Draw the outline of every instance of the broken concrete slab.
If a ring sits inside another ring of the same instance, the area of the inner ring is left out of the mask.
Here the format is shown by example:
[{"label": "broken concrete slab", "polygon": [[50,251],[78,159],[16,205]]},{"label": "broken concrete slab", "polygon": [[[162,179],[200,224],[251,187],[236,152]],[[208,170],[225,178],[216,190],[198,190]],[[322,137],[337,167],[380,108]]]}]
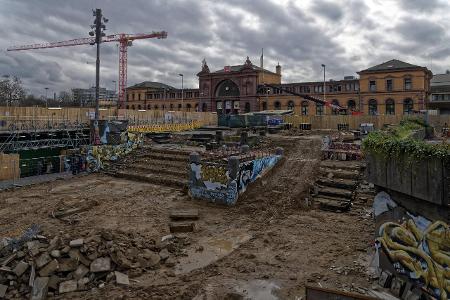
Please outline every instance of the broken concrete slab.
[{"label": "broken concrete slab", "polygon": [[193,222],[172,222],[169,224],[170,232],[173,233],[183,233],[190,232],[194,231],[195,227],[195,223]]},{"label": "broken concrete slab", "polygon": [[59,270],[60,272],[64,272],[75,271],[76,270],[78,266],[78,262],[76,259],[72,258],[63,258],[58,261],[59,263]]},{"label": "broken concrete slab", "polygon": [[4,260],[1,264],[2,266],[6,266],[11,262],[17,257],[17,253],[15,253],[11,255]]},{"label": "broken concrete slab", "polygon": [[80,262],[86,266],[89,266],[91,262],[89,259],[87,259],[83,254],[82,255],[78,249],[71,249],[68,254],[70,255],[68,256],[74,259],[75,259]]},{"label": "broken concrete slab", "polygon": [[4,298],[7,290],[8,288],[8,286],[6,285],[0,284],[0,298]]},{"label": "broken concrete slab", "polygon": [[55,275],[53,275],[49,278],[48,287],[54,290],[58,290],[59,283],[63,280],[62,279]]},{"label": "broken concrete slab", "polygon": [[17,277],[19,277],[28,269],[29,265],[28,263],[22,261],[20,262],[19,262],[13,270]]},{"label": "broken concrete slab", "polygon": [[82,278],[77,281],[78,286],[78,290],[84,290],[88,289],[88,285],[90,281],[89,278],[85,277]]},{"label": "broken concrete slab", "polygon": [[32,290],[30,298],[32,300],[43,300],[47,298],[48,289],[49,277],[37,277],[34,281]]},{"label": "broken concrete slab", "polygon": [[50,252],[50,256],[54,258],[58,258],[61,257],[61,251],[59,250],[53,250]]},{"label": "broken concrete slab", "polygon": [[166,248],[164,249],[159,252],[159,257],[160,255],[161,260],[167,260],[165,259],[169,258],[170,254],[169,252]]},{"label": "broken concrete slab", "polygon": [[78,285],[77,284],[77,280],[69,280],[67,281],[61,282],[59,285],[59,292],[60,294],[65,293],[73,292],[77,290]]},{"label": "broken concrete slab", "polygon": [[59,269],[59,264],[57,260],[55,259],[53,260],[42,268],[43,269],[39,270],[39,275],[43,277],[47,277],[51,275]]},{"label": "broken concrete slab", "polygon": [[117,284],[124,285],[129,285],[129,280],[128,275],[125,274],[117,271],[115,271],[114,274],[115,274],[116,282]]},{"label": "broken concrete slab", "polygon": [[74,278],[78,280],[84,277],[89,271],[89,269],[85,266],[82,264],[78,266],[78,267],[73,274]]},{"label": "broken concrete slab", "polygon": [[198,210],[196,209],[175,209],[177,210],[172,210],[170,213],[170,218],[173,220],[190,220],[188,219],[194,220],[198,219],[199,215]]},{"label": "broken concrete slab", "polygon": [[108,257],[102,257],[94,260],[90,265],[90,271],[94,273],[99,272],[103,272],[112,270],[111,269],[111,259]]},{"label": "broken concrete slab", "polygon": [[159,263],[161,259],[160,255],[159,255],[148,249],[144,249],[143,258],[145,258],[147,260],[149,268],[150,267],[157,265]]},{"label": "broken concrete slab", "polygon": [[81,247],[84,243],[84,239],[83,238],[79,238],[81,239],[78,239],[70,241],[69,246],[75,248]]},{"label": "broken concrete slab", "polygon": [[39,270],[41,268],[51,261],[51,259],[48,253],[49,252],[44,252],[35,260],[36,266]]}]

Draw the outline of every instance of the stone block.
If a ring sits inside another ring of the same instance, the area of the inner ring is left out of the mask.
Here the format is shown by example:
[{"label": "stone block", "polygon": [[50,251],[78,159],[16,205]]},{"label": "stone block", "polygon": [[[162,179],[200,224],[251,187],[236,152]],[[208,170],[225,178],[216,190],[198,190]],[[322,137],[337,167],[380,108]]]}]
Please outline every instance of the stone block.
[{"label": "stone block", "polygon": [[63,280],[62,279],[55,275],[52,275],[49,279],[48,287],[54,290],[58,290],[59,283]]},{"label": "stone block", "polygon": [[147,260],[148,266],[151,267],[157,265],[160,261],[161,260],[160,255],[159,255],[148,249],[144,249],[143,258]]},{"label": "stone block", "polygon": [[89,278],[85,277],[82,278],[77,281],[78,286],[78,290],[87,290],[88,288],[88,283],[90,282]]},{"label": "stone block", "polygon": [[39,275],[43,277],[47,277],[58,271],[59,267],[58,261],[55,259],[53,260],[41,269],[39,271]]},{"label": "stone block", "polygon": [[4,298],[7,290],[8,288],[8,286],[6,285],[0,284],[0,298]]},{"label": "stone block", "polygon": [[122,273],[117,271],[113,272],[115,273],[116,283],[122,285],[129,285],[129,280],[128,275]]},{"label": "stone block", "polygon": [[36,264],[37,269],[39,269],[41,268],[51,261],[51,259],[48,253],[49,252],[44,252],[37,258],[35,262]]},{"label": "stone block", "polygon": [[175,209],[177,210],[172,210],[170,213],[170,218],[174,220],[179,220],[194,219],[198,219],[199,215],[198,210],[196,209]]},{"label": "stone block", "polygon": [[72,258],[64,258],[59,260],[59,271],[64,272],[74,271],[76,270],[78,266],[78,262],[76,259]]},{"label": "stone block", "polygon": [[32,300],[43,300],[47,298],[48,288],[49,278],[47,277],[37,277],[34,281],[30,298]]},{"label": "stone block", "polygon": [[111,269],[111,259],[108,257],[102,257],[95,259],[90,265],[90,271],[94,273],[99,272],[103,272],[112,270]]},{"label": "stone block", "polygon": [[88,274],[89,270],[87,267],[81,264],[78,267],[73,274],[74,278],[78,280],[82,278],[87,274]]},{"label": "stone block", "polygon": [[54,258],[58,258],[61,257],[61,251],[59,250],[53,250],[50,252],[50,256]]},{"label": "stone block", "polygon": [[82,254],[80,252],[78,249],[71,249],[68,254],[70,255],[68,256],[74,259],[75,259],[80,262],[86,266],[89,266],[91,262],[91,261]]},{"label": "stone block", "polygon": [[166,249],[161,250],[159,253],[159,257],[160,255],[161,260],[167,260],[165,259],[169,258],[170,254],[168,250]]},{"label": "stone block", "polygon": [[171,234],[172,233],[183,233],[190,232],[194,231],[195,227],[195,223],[191,222],[171,222],[169,225]]},{"label": "stone block", "polygon": [[60,294],[72,292],[77,290],[78,285],[77,284],[77,280],[70,280],[62,282],[59,285],[59,292]]},{"label": "stone block", "polygon": [[28,269],[29,265],[28,263],[22,261],[20,262],[19,262],[13,270],[17,277],[19,277]]},{"label": "stone block", "polygon": [[81,247],[84,243],[84,239],[80,238],[81,239],[78,239],[70,241],[69,246],[70,244],[70,247],[76,248]]}]

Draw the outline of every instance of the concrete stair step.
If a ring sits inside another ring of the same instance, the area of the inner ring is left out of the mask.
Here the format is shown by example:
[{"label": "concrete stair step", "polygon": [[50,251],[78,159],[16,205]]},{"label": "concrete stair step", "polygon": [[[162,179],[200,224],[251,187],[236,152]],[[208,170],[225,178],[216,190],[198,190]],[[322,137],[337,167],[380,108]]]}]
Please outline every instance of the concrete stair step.
[{"label": "concrete stair step", "polygon": [[133,157],[129,159],[121,161],[118,165],[127,165],[125,166],[134,165],[145,165],[159,167],[164,167],[173,168],[184,169],[188,167],[188,161],[175,161],[163,160],[148,158],[139,158],[137,159]]},{"label": "concrete stair step", "polygon": [[326,176],[331,173],[334,175],[333,178],[352,179],[358,179],[360,175],[360,172],[356,170],[351,170],[335,169],[324,167],[320,167],[320,173],[325,176]]},{"label": "concrete stair step", "polygon": [[349,170],[358,171],[362,170],[365,166],[364,163],[356,161],[341,161],[329,160],[325,160],[320,162],[320,167],[332,169],[336,169]]},{"label": "concrete stair step", "polygon": [[317,182],[319,185],[336,188],[353,190],[355,189],[358,183],[357,181],[351,179],[331,178],[324,177],[319,179]]},{"label": "concrete stair step", "polygon": [[339,198],[343,198],[352,199],[353,195],[353,191],[352,191],[345,189],[329,187],[320,186],[318,194],[321,195],[329,196]]},{"label": "concrete stair step", "polygon": [[104,173],[115,177],[127,179],[135,181],[139,181],[146,182],[158,185],[181,188],[183,189],[187,187],[188,180],[166,175],[162,176],[158,176],[153,174],[143,174],[134,172],[126,171],[121,171],[113,172],[105,172]]},{"label": "concrete stair step", "polygon": [[186,162],[190,161],[188,156],[174,154],[160,153],[156,152],[154,153],[149,153],[139,154],[135,156],[135,158],[142,159],[148,158],[151,159],[169,161],[179,161]]},{"label": "concrete stair step", "polygon": [[170,166],[166,164],[157,165],[147,164],[133,164],[129,165],[118,165],[119,169],[126,170],[132,170],[140,172],[138,173],[165,174],[171,175],[182,178],[187,178],[188,174],[187,165],[183,167],[177,166]]},{"label": "concrete stair step", "polygon": [[173,155],[184,156],[189,157],[190,153],[191,152],[181,150],[171,149],[157,148],[150,146],[143,146],[141,149],[145,150],[146,152],[153,153],[160,153],[164,154]]},{"label": "concrete stair step", "polygon": [[319,206],[319,208],[326,210],[338,211],[346,211],[350,209],[352,204],[350,200],[349,199],[332,197],[320,196],[316,197],[314,197],[315,204]]}]

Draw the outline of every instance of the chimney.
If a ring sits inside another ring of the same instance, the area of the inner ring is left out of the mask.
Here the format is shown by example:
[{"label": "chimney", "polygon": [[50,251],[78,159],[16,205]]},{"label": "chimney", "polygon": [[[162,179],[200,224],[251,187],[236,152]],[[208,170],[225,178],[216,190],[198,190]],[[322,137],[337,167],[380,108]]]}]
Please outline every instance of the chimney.
[{"label": "chimney", "polygon": [[276,74],[281,75],[281,67],[278,62],[278,65],[276,67]]}]

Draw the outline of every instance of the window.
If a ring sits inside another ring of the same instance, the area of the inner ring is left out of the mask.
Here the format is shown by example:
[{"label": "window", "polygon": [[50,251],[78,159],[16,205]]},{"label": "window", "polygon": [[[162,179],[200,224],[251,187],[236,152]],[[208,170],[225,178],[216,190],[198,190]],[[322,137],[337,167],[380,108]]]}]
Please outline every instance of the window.
[{"label": "window", "polygon": [[245,110],[244,108],[245,112],[245,113],[249,113],[250,111],[250,104],[251,103],[247,102],[245,104]]},{"label": "window", "polygon": [[182,104],[178,104],[178,110],[181,110],[182,108]]},{"label": "window", "polygon": [[156,99],[160,99],[160,94],[154,94],[154,98]]},{"label": "window", "polygon": [[263,111],[267,110],[267,102],[262,102],[262,109]]},{"label": "window", "polygon": [[370,110],[368,111],[369,115],[377,115],[377,101],[374,99],[373,99],[369,100],[368,108]]},{"label": "window", "polygon": [[354,86],[354,91],[359,91],[359,83],[355,83]]},{"label": "window", "polygon": [[294,110],[294,102],[293,101],[289,101],[288,104],[287,109],[290,110]]},{"label": "window", "polygon": [[348,111],[349,113],[353,111],[355,111],[356,107],[356,102],[353,100],[348,100],[347,105]]},{"label": "window", "polygon": [[318,91],[318,86],[314,86],[314,91],[316,94],[319,90]]},{"label": "window", "polygon": [[316,103],[316,115],[323,115],[324,111],[324,107],[323,104],[319,103]]},{"label": "window", "polygon": [[[129,109],[129,105],[126,105],[126,109]],[[128,96],[128,95],[127,94],[127,96]]]},{"label": "window", "polygon": [[135,94],[133,92],[132,96],[132,100],[135,100]]},{"label": "window", "polygon": [[157,110],[158,110],[158,105],[154,105],[154,109]]},{"label": "window", "polygon": [[192,107],[190,103],[189,102],[186,106],[188,113],[191,109],[191,107]]},{"label": "window", "polygon": [[139,102],[141,99],[141,94],[139,92],[138,97]]},{"label": "window", "polygon": [[135,110],[135,106],[133,104],[131,107],[132,110]]},{"label": "window", "polygon": [[[333,99],[335,100],[332,100],[332,104],[338,106],[340,106],[339,101],[337,99]],[[334,108],[332,110],[332,114],[335,115],[339,114],[339,110]]]},{"label": "window", "polygon": [[351,89],[351,84],[349,83],[348,82],[345,86],[345,90],[348,91],[352,90]]},{"label": "window", "polygon": [[403,113],[406,114],[412,114],[413,112],[413,100],[408,98],[403,101]]},{"label": "window", "polygon": [[141,110],[141,105],[138,105],[138,110]]},{"label": "window", "polygon": [[151,105],[149,103],[147,106],[148,111],[149,110],[151,110]]},{"label": "window", "polygon": [[170,110],[173,110],[174,107],[173,104],[170,104]]},{"label": "window", "polygon": [[301,106],[301,114],[304,115],[308,115],[308,110],[309,102],[307,101],[302,101]]},{"label": "window", "polygon": [[203,112],[207,112],[208,111],[207,106],[207,105],[208,104],[204,103],[202,105],[202,110]]},{"label": "window", "polygon": [[146,95],[146,99],[148,100],[153,98],[153,95],[151,93],[147,93]]},{"label": "window", "polygon": [[376,91],[376,81],[372,80],[373,81],[369,81],[369,91],[374,92]]},{"label": "window", "polygon": [[393,99],[387,99],[385,104],[386,108],[386,115],[395,115],[395,103]]},{"label": "window", "polygon": [[163,110],[167,109],[166,108],[165,104],[163,104],[162,107]]},{"label": "window", "polygon": [[277,100],[274,104],[274,109],[277,110],[281,110],[281,103],[278,101]]},{"label": "window", "polygon": [[175,98],[175,93],[170,93],[170,98]]},{"label": "window", "polygon": [[404,89],[407,90],[411,90],[412,88],[412,79],[410,78],[405,78],[404,81]]},{"label": "window", "polygon": [[387,79],[386,82],[386,90],[388,91],[392,91],[393,89],[393,80],[391,79]]},{"label": "window", "polygon": [[432,96],[432,101],[438,101],[438,95],[434,94]]}]

